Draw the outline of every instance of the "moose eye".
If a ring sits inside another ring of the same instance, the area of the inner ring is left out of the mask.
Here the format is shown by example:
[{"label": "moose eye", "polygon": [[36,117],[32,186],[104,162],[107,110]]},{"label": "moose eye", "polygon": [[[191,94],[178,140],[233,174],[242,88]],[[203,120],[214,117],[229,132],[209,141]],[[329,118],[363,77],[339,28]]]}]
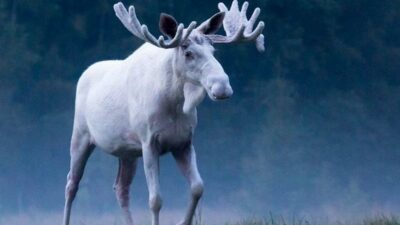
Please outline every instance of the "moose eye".
[{"label": "moose eye", "polygon": [[190,60],[191,59],[195,58],[194,57],[194,56],[193,52],[189,51],[186,51],[185,54],[185,58]]}]

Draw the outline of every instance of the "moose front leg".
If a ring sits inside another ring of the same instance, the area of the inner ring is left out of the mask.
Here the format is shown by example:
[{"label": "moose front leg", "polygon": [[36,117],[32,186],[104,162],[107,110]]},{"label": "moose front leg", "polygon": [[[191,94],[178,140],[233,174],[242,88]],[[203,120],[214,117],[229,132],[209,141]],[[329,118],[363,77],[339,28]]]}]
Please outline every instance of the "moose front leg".
[{"label": "moose front leg", "polygon": [[176,161],[178,166],[183,174],[187,179],[189,183],[191,191],[191,197],[189,203],[189,205],[184,218],[178,225],[191,225],[197,204],[202,195],[203,191],[203,182],[197,168],[195,149],[194,149],[193,145],[189,145],[187,148],[182,151],[173,152],[173,155]]},{"label": "moose front leg", "polygon": [[159,213],[162,205],[162,201],[160,192],[159,177],[159,150],[156,146],[154,142],[152,143],[144,144],[142,150],[143,154],[144,170],[148,188],[149,194],[149,206],[151,210],[152,216],[152,225],[159,225]]}]

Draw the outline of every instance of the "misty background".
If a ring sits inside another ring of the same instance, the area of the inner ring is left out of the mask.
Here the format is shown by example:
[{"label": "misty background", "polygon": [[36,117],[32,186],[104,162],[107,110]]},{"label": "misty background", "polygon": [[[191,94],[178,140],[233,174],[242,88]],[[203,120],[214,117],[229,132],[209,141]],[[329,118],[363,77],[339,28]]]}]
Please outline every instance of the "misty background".
[{"label": "misty background", "polygon": [[[251,0],[249,11],[261,7],[260,19],[266,22],[266,52],[260,55],[253,44],[217,45],[216,56],[230,77],[235,94],[230,100],[216,103],[207,99],[199,106],[199,124],[195,136],[199,168],[206,186],[202,207],[217,212],[264,217],[269,213],[335,217],[339,215],[367,215],[375,213],[399,214],[400,210],[400,30],[400,2],[396,0]],[[72,127],[76,83],[82,72],[94,62],[109,59],[124,59],[143,43],[127,31],[115,16],[112,7],[116,0],[0,0],[0,216],[33,212],[48,212],[61,213],[64,202],[64,187],[69,165],[69,143]],[[73,218],[75,212],[91,212],[99,215],[119,210],[112,188],[118,165],[116,158],[96,150],[88,163],[73,210]],[[159,34],[158,25],[159,13],[164,12],[174,15],[177,20],[186,24],[193,20],[201,22],[217,12],[218,0],[196,1],[172,0],[136,0],[124,1],[125,5],[134,4],[140,20],[148,25],[152,33]],[[161,185],[164,202],[163,209],[184,209],[188,195],[188,187],[169,155],[161,159]],[[141,162],[131,189],[131,203],[134,208],[147,210],[147,192]]]}]

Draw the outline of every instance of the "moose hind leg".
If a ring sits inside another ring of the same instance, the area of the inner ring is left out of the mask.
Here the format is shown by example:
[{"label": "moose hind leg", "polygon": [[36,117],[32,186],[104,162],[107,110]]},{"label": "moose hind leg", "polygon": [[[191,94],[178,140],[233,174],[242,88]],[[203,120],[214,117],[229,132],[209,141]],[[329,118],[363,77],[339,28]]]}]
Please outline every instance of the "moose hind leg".
[{"label": "moose hind leg", "polygon": [[119,158],[119,168],[117,177],[115,182],[114,189],[116,193],[116,197],[123,212],[124,220],[127,225],[134,225],[133,220],[130,212],[129,205],[129,189],[136,171],[137,158],[131,158],[127,159],[123,158]]},{"label": "moose hind leg", "polygon": [[182,151],[173,152],[173,155],[176,161],[178,166],[183,174],[187,179],[190,185],[191,194],[190,198],[189,205],[184,218],[178,225],[191,225],[195,211],[195,210],[203,192],[203,182],[198,170],[197,166],[195,150],[192,145]]},{"label": "moose hind leg", "polygon": [[144,170],[148,188],[149,194],[149,206],[151,210],[151,225],[159,225],[159,213],[162,206],[162,202],[160,190],[159,177],[159,151],[153,141],[152,143],[143,145],[143,154]]},{"label": "moose hind leg", "polygon": [[87,161],[92,152],[96,145],[90,143],[90,138],[89,134],[76,135],[76,131],[72,136],[70,154],[71,155],[70,168],[69,172],[67,176],[67,182],[65,190],[65,197],[64,216],[63,225],[69,225],[72,203],[78,190],[79,183],[83,175],[84,169]]}]

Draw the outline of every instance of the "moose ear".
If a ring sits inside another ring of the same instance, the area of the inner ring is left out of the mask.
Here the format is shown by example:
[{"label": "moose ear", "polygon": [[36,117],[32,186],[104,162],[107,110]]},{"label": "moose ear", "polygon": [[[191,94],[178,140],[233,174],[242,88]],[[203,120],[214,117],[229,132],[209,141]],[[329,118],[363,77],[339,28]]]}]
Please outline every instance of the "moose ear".
[{"label": "moose ear", "polygon": [[221,12],[214,14],[211,18],[202,23],[197,29],[202,33],[206,35],[215,33],[219,30],[222,25],[225,16],[225,12]]},{"label": "moose ear", "polygon": [[161,32],[165,35],[172,39],[175,35],[177,31],[178,24],[174,17],[170,15],[163,13],[162,12],[160,16],[159,27]]}]

